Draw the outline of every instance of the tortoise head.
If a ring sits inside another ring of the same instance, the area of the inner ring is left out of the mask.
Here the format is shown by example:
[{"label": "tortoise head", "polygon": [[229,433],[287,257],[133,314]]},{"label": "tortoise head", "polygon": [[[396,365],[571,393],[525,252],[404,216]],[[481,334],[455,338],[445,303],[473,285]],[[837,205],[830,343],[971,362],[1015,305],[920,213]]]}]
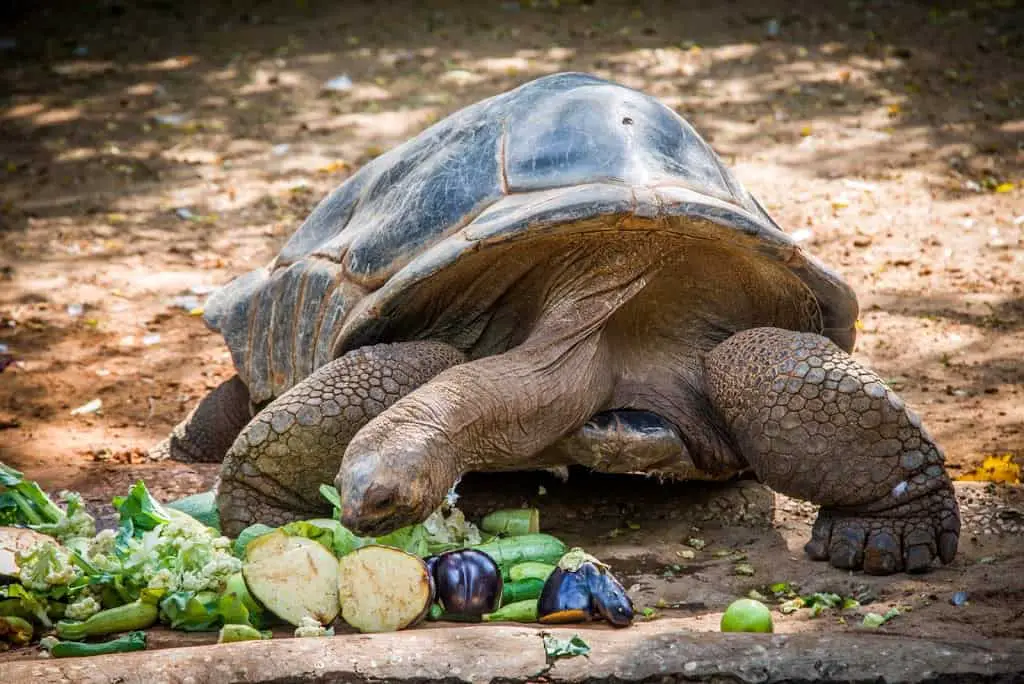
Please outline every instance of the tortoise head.
[{"label": "tortoise head", "polygon": [[346,454],[335,484],[341,496],[342,506],[341,523],[355,533],[366,536],[379,536],[409,525],[421,522],[439,507],[454,481],[444,482],[435,460],[414,446],[398,451],[361,450],[359,442],[353,442]]}]

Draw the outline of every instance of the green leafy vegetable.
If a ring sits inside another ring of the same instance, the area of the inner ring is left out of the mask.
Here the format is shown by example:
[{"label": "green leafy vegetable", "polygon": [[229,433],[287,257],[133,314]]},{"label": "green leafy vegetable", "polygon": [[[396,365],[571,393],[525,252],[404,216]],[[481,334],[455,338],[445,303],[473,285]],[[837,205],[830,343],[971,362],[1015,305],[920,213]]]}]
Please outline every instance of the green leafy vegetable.
[{"label": "green leafy vegetable", "polygon": [[901,611],[895,607],[889,610],[883,615],[876,613],[869,613],[865,615],[862,622],[862,626],[869,628],[877,628],[883,625],[895,617],[901,614]]},{"label": "green leafy vegetable", "polygon": [[431,555],[428,532],[421,524],[417,524],[399,529],[389,534],[376,538],[375,544],[393,547],[422,558]]},{"label": "green leafy vegetable", "polygon": [[80,495],[70,492],[63,492],[63,498],[67,501],[66,510],[57,505],[39,486],[36,482],[25,480],[22,473],[0,462],[0,525],[24,525],[62,541],[75,537],[88,537],[95,534],[95,520],[86,511]]},{"label": "green leafy vegetable", "polygon": [[427,535],[431,553],[438,553],[448,550],[481,543],[482,539],[481,532],[474,524],[467,520],[459,508],[443,506],[434,512],[421,524]]},{"label": "green leafy vegetable", "polygon": [[316,541],[332,551],[336,557],[341,557],[360,547],[373,543],[372,539],[359,537],[342,525],[339,521],[325,518],[292,522],[280,528],[284,532],[292,536],[300,536]]},{"label": "green leafy vegetable", "polygon": [[222,623],[217,592],[207,591],[194,592],[178,591],[165,597],[160,603],[160,617],[162,622],[169,625],[172,629],[179,629],[185,631],[208,631],[216,628]]},{"label": "green leafy vegetable", "polygon": [[244,558],[246,549],[249,543],[261,536],[273,532],[278,529],[261,523],[256,523],[247,527],[240,532],[233,545],[233,552],[236,557],[240,558]]},{"label": "green leafy vegetable", "polygon": [[225,587],[218,600],[217,609],[225,625],[230,624],[243,624],[258,628],[263,626],[266,620],[264,608],[256,601],[249,591],[241,571],[228,578]]},{"label": "green leafy vegetable", "polygon": [[130,490],[127,496],[114,497],[113,505],[120,515],[120,525],[123,530],[127,529],[133,535],[138,531],[148,531],[171,521],[173,514],[151,495],[144,483],[140,479]]},{"label": "green leafy vegetable", "polygon": [[802,608],[810,608],[810,616],[816,619],[825,609],[835,609],[846,610],[860,605],[857,600],[849,597],[845,598],[832,592],[818,592],[803,596],[798,596],[783,603],[779,607],[779,611],[784,614],[790,614]]},{"label": "green leafy vegetable", "polygon": [[565,657],[585,656],[589,654],[591,649],[587,643],[577,634],[567,640],[560,639],[548,633],[542,635],[545,652],[548,659],[554,659]]},{"label": "green leafy vegetable", "polygon": [[320,494],[332,505],[335,510],[334,514],[336,518],[340,517],[340,512],[342,508],[342,503],[340,494],[336,488],[327,484],[321,484],[319,490]]},{"label": "green leafy vegetable", "polygon": [[201,492],[166,504],[166,508],[187,514],[201,523],[220,532],[219,509],[216,502],[216,494],[212,491]]},{"label": "green leafy vegetable", "polygon": [[0,599],[3,599],[4,610],[5,614],[17,615],[21,617],[30,617],[47,629],[53,625],[48,611],[49,601],[44,597],[37,596],[20,584],[10,584],[8,585],[0,585]]}]

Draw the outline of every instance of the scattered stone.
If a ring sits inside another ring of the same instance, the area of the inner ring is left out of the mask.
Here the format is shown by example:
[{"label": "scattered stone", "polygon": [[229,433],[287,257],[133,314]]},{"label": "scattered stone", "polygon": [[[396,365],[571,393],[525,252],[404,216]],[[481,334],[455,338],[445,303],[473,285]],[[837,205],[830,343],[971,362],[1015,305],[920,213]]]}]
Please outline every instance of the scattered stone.
[{"label": "scattered stone", "polygon": [[346,92],[351,90],[354,85],[350,76],[346,74],[343,74],[332,78],[325,82],[322,87],[323,90],[331,92]]}]

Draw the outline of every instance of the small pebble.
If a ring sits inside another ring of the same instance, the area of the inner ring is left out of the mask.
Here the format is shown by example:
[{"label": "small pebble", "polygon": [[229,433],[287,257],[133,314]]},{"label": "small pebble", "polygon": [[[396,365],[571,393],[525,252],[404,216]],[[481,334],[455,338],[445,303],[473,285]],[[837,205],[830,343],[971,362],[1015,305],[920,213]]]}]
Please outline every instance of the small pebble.
[{"label": "small pebble", "polygon": [[335,92],[345,92],[351,90],[353,86],[353,81],[346,73],[327,80],[322,86],[324,90]]}]

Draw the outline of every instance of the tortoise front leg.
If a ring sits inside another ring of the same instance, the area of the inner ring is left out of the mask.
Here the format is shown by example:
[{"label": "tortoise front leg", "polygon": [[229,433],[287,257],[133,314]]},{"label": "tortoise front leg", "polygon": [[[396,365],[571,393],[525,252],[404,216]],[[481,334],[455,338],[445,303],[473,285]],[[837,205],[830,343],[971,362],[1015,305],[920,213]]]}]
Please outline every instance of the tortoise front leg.
[{"label": "tortoise front leg", "polygon": [[360,428],[399,399],[445,369],[464,361],[463,353],[447,344],[423,341],[370,346],[355,350],[321,367],[260,411],[235,440],[225,459],[217,489],[217,500],[224,533],[233,536],[254,522],[278,525],[326,512],[328,506],[319,493],[320,484],[334,481],[347,445]]},{"label": "tortoise front leg", "polygon": [[149,450],[148,457],[154,460],[172,459],[177,461],[215,463],[223,460],[227,451],[238,434],[251,418],[249,392],[244,384],[237,375],[221,384],[200,401],[198,405],[177,425],[168,437]]},{"label": "tortoise front leg", "polygon": [[960,525],[958,507],[941,451],[921,425],[918,417],[875,375],[821,335],[763,327],[738,333],[713,349],[706,359],[708,392],[713,405],[724,418],[740,450],[763,482],[783,493],[822,504],[806,551],[813,559],[828,560],[836,567],[883,574],[924,571],[936,557],[946,564],[956,556]]}]

